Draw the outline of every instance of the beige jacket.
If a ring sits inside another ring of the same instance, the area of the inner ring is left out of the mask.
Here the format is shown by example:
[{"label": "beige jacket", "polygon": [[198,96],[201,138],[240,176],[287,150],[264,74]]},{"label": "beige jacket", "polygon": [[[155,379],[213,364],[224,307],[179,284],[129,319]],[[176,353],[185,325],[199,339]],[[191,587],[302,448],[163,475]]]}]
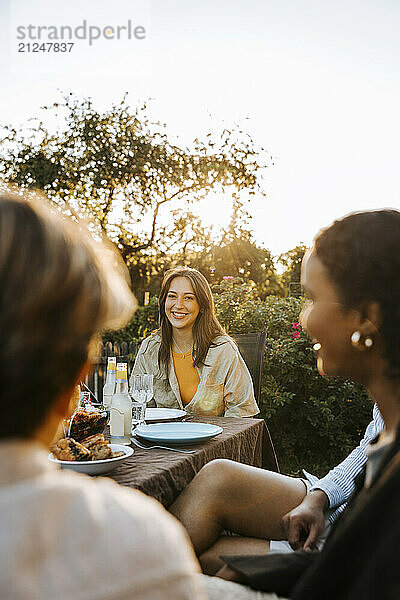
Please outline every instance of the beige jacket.
[{"label": "beige jacket", "polygon": [[183,407],[179,387],[171,357],[168,380],[158,367],[158,353],[161,342],[159,333],[154,333],[143,341],[137,355],[132,374],[154,374],[154,398],[156,407],[177,408],[184,408],[188,413],[207,416],[253,416],[260,412],[255,400],[253,386],[250,374],[245,363],[232,339],[226,335],[219,336],[215,341],[216,346],[210,347],[203,365],[197,367],[200,378],[200,382],[196,393],[190,403]]},{"label": "beige jacket", "polygon": [[154,500],[137,491],[121,486],[106,478],[96,478],[60,470],[48,461],[46,449],[38,443],[25,441],[0,442],[0,597],[10,600],[206,600],[196,576],[199,568],[186,534],[181,525]]}]

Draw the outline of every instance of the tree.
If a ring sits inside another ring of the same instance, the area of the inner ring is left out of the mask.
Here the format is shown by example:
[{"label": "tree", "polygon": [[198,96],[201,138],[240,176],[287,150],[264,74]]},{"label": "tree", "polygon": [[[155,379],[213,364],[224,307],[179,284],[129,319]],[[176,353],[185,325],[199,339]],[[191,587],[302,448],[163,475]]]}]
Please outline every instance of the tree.
[{"label": "tree", "polygon": [[[104,112],[95,109],[90,99],[81,100],[69,93],[61,101],[43,109],[54,111],[58,122],[65,124],[52,134],[41,121],[34,121],[28,132],[18,133],[14,127],[7,127],[0,143],[0,173],[4,181],[28,188],[40,188],[63,211],[77,219],[85,218],[98,233],[106,236],[117,244],[126,262],[139,265],[145,254],[147,263],[150,257],[167,252],[174,242],[183,243],[184,252],[196,239],[196,229],[187,237],[188,228],[197,224],[182,211],[206,195],[211,190],[231,188],[237,192],[264,194],[259,183],[259,176],[265,162],[265,151],[256,148],[251,138],[239,130],[224,130],[218,140],[208,133],[205,142],[195,139],[191,148],[183,148],[170,142],[161,124],[149,122],[145,104],[131,111],[125,95],[121,103]],[[169,205],[170,225],[161,226],[159,222],[160,210]]]},{"label": "tree", "polygon": [[255,282],[259,297],[264,298],[271,293],[280,295],[281,291],[279,282],[271,255],[269,250],[258,246],[252,239],[250,234],[230,238],[225,234],[217,245],[212,245],[208,252],[200,253],[193,257],[190,264],[204,273],[210,282],[220,281],[225,276],[239,277],[246,281]]},{"label": "tree", "polygon": [[192,224],[198,249],[191,248],[191,252],[180,253],[181,262],[199,269],[212,284],[219,281],[225,276],[229,275],[255,283],[259,295],[262,299],[271,294],[282,295],[283,291],[270,251],[263,247],[257,245],[250,230],[248,229],[251,217],[237,194],[233,193],[233,200],[230,224],[217,238],[207,231],[201,230],[201,223]]},{"label": "tree", "polygon": [[278,262],[282,264],[285,268],[285,269],[281,276],[281,280],[282,284],[286,290],[288,295],[293,295],[297,296],[301,295],[301,288],[300,284],[301,274],[301,266],[304,255],[307,249],[308,248],[302,243],[294,248],[282,254],[278,258]]}]

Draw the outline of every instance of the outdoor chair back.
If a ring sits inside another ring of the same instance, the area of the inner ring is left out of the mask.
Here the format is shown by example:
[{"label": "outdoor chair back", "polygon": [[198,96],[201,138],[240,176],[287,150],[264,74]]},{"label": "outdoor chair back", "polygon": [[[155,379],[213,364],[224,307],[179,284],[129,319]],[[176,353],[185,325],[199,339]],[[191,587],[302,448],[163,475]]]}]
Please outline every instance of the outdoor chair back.
[{"label": "outdoor chair back", "polygon": [[264,359],[264,353],[266,342],[266,331],[261,332],[241,334],[236,334],[230,335],[236,343],[249,371],[252,378],[256,403],[259,404],[261,393],[262,372]]}]

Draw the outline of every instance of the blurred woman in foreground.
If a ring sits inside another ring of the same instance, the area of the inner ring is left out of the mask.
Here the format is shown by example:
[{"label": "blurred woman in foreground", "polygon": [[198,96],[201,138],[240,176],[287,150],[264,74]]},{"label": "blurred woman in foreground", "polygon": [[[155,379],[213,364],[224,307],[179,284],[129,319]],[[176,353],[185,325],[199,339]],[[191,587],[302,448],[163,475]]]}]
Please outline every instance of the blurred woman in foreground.
[{"label": "blurred woman in foreground", "polygon": [[255,399],[251,377],[234,341],[225,333],[215,314],[214,304],[210,287],[204,276],[197,269],[178,267],[167,272],[164,277],[159,298],[159,329],[143,341],[138,353],[132,374],[141,374],[146,373],[154,375],[154,399],[157,407],[176,408],[184,408],[188,413],[215,416],[255,416],[259,411]]},{"label": "blurred woman in foreground", "polygon": [[[318,368],[322,374],[345,377],[364,384],[383,417],[385,430],[366,450],[368,458],[365,469],[356,480],[356,492],[334,525],[321,552],[304,552],[281,556],[276,555],[225,559],[231,570],[225,570],[225,577],[244,582],[259,590],[279,592],[295,600],[334,599],[395,598],[399,596],[400,582],[398,543],[400,535],[400,212],[394,209],[353,214],[337,221],[318,235],[312,250],[303,260],[302,281],[309,300],[301,315],[301,322],[315,343]],[[207,465],[173,506],[173,511],[186,525],[197,550],[223,528],[254,536],[268,537],[267,530],[288,536],[298,548],[312,535],[316,522],[311,519],[298,519],[295,489],[300,502],[307,492],[300,481],[275,474],[275,487],[271,487],[272,478],[260,470],[242,465],[227,468],[219,461],[214,468]],[[208,580],[210,598],[253,598],[252,592],[229,583],[227,588],[217,578]],[[191,500],[194,496],[200,513],[190,517]],[[267,506],[276,507],[271,515]]]},{"label": "blurred woman in foreground", "polygon": [[0,393],[1,403],[0,434],[0,595],[8,600],[52,600],[59,598],[110,600],[179,598],[187,600],[204,598],[195,579],[197,565],[182,529],[158,503],[135,491],[124,488],[106,479],[94,479],[68,471],[60,471],[48,461],[48,449],[62,419],[69,417],[71,397],[76,384],[88,370],[90,350],[102,329],[123,325],[134,312],[135,300],[127,285],[122,262],[114,252],[92,240],[88,231],[52,213],[45,203],[38,200],[27,201],[20,195],[2,194],[0,198]]}]

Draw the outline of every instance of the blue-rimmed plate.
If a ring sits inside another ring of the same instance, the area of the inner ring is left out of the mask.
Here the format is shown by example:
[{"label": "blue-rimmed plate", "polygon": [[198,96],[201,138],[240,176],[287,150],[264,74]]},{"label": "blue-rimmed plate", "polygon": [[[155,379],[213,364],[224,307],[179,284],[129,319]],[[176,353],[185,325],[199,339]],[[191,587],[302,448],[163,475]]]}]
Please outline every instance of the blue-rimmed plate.
[{"label": "blue-rimmed plate", "polygon": [[174,423],[162,423],[146,425],[140,425],[134,429],[134,434],[148,441],[167,444],[182,445],[197,443],[209,440],[223,432],[222,427],[210,424],[187,422],[176,422]]}]

